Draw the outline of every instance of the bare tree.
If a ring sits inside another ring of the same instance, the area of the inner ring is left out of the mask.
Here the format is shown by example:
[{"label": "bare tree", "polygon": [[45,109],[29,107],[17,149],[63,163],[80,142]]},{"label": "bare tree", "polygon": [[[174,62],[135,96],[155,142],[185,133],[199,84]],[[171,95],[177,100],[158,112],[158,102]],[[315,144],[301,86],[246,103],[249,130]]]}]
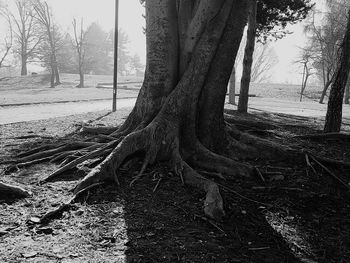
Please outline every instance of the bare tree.
[{"label": "bare tree", "polygon": [[313,73],[312,71],[313,67],[313,63],[314,59],[313,54],[313,48],[312,46],[308,46],[310,47],[302,48],[301,58],[294,63],[298,63],[302,64],[303,70],[302,77],[302,81],[300,95],[300,103],[302,100],[302,98],[304,94],[309,78]]},{"label": "bare tree", "polygon": [[15,0],[15,12],[11,12],[8,8],[6,11],[11,20],[13,27],[14,43],[16,47],[13,51],[20,57],[21,63],[21,75],[27,75],[27,64],[30,60],[35,58],[38,46],[42,39],[40,34],[38,30],[38,26],[35,19],[35,13],[33,9],[32,1],[22,0]]},{"label": "bare tree", "polygon": [[83,88],[84,86],[84,73],[85,53],[85,33],[83,25],[83,18],[81,18],[80,24],[80,28],[78,28],[76,19],[74,17],[72,24],[73,24],[74,36],[74,42],[73,44],[75,48],[78,60],[78,64],[79,80],[79,85],[76,87]]},{"label": "bare tree", "polygon": [[345,7],[347,3],[343,0],[335,0],[331,1],[327,1],[328,10],[321,21],[319,23],[315,18],[319,12],[315,10],[304,30],[309,34],[310,45],[314,53],[314,66],[323,83],[323,90],[319,102],[323,103],[328,90],[332,83],[333,82],[339,61],[339,55],[338,53],[339,47],[342,41],[346,26],[346,8]]},{"label": "bare tree", "polygon": [[256,43],[256,46],[254,50],[253,58],[253,62],[251,76],[251,82],[259,82],[257,83],[265,82],[269,80],[271,76],[271,69],[278,63],[278,59],[276,54],[273,49],[269,44],[270,43]]},{"label": "bare tree", "polygon": [[48,49],[47,52],[49,63],[51,75],[50,83],[52,88],[56,85],[60,85],[60,80],[57,60],[56,53],[57,55],[58,43],[59,40],[58,33],[59,35],[58,28],[53,21],[53,17],[47,2],[40,0],[34,0],[33,3],[33,7],[35,11],[37,16],[36,15],[37,20],[41,26],[43,31],[45,34],[45,41],[44,46]]},{"label": "bare tree", "polygon": [[1,51],[2,55],[0,55],[0,68],[2,67],[4,62],[8,55],[12,47],[13,43],[13,35],[12,24],[10,16],[8,12],[2,7],[0,7],[0,16],[2,16],[6,21],[8,25],[8,33],[6,36],[5,34],[3,48],[1,48]]}]

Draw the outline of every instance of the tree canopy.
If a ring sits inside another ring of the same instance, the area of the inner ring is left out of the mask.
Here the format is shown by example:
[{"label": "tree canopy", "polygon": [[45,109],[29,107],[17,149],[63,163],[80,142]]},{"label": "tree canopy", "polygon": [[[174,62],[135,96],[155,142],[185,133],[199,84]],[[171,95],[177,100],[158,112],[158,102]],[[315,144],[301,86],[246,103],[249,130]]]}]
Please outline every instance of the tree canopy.
[{"label": "tree canopy", "polygon": [[260,41],[265,41],[269,38],[276,39],[281,38],[286,35],[287,31],[285,30],[287,25],[295,23],[304,19],[313,6],[310,0],[278,0],[280,1],[272,0],[259,0],[257,6],[257,35]]}]

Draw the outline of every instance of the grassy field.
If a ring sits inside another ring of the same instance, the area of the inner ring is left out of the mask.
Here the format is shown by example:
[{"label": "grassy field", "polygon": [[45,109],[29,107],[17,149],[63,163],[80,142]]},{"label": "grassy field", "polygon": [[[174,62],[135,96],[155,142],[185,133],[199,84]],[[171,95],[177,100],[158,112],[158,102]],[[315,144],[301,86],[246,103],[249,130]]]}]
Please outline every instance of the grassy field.
[{"label": "grassy field", "polygon": [[[111,76],[85,75],[85,88],[76,88],[79,82],[79,78],[78,75],[70,74],[61,74],[61,80],[62,84],[57,86],[53,89],[49,87],[49,75],[39,75],[31,76],[0,78],[0,105],[23,104],[70,101],[86,100],[103,99],[112,99],[112,90],[110,89],[96,88],[98,83],[112,83],[113,77]],[[140,86],[139,84],[134,84],[126,85],[124,84],[118,87],[118,98],[136,97]],[[138,77],[120,77],[117,82],[135,82],[142,81],[142,78]]]},{"label": "grassy field", "polygon": [[[51,102],[64,101],[88,100],[101,99],[109,99],[113,96],[111,89],[96,89],[97,83],[112,83],[114,77],[103,75],[85,75],[85,88],[76,88],[79,82],[79,75],[69,74],[61,74],[61,80],[62,84],[52,89],[49,86],[49,75],[39,75],[31,76],[0,78],[0,105],[14,104],[31,103]],[[299,101],[300,85],[278,84],[268,84],[252,83],[250,89],[250,93],[262,98],[273,98],[292,101]],[[136,96],[140,85],[138,84],[131,84],[127,85],[123,84],[119,86],[118,95],[119,98]],[[320,96],[321,91],[321,87],[317,86],[311,86],[306,88],[306,96],[305,101],[313,100],[317,101]],[[118,78],[118,82],[142,82],[142,77],[129,76]],[[238,82],[235,87],[240,87]],[[240,91],[238,89],[236,93]]]}]

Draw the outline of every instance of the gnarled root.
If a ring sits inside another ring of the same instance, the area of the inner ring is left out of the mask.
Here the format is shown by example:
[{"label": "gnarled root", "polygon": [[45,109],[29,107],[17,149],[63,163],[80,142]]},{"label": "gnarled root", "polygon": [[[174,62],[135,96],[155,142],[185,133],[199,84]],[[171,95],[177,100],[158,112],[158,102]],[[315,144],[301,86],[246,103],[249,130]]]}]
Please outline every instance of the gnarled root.
[{"label": "gnarled root", "polygon": [[225,215],[223,204],[223,200],[220,194],[219,188],[217,184],[205,178],[200,175],[185,162],[183,161],[182,177],[184,180],[185,184],[198,188],[202,190],[206,193],[206,197],[204,203],[204,211],[205,215],[213,219],[220,221]]}]

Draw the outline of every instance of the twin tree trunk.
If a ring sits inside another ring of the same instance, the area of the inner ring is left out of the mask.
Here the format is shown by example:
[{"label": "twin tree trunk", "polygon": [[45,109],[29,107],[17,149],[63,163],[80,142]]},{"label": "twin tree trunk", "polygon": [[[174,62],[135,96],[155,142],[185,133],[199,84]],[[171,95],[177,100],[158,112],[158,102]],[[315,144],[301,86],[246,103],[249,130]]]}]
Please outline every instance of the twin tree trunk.
[{"label": "twin tree trunk", "polygon": [[[324,129],[324,132],[339,132],[341,127],[342,119],[342,112],[344,93],[347,82],[349,77],[350,63],[350,16],[349,17],[346,30],[341,48],[340,64],[335,76],[335,79],[332,85],[329,98],[327,112],[326,117],[326,121]],[[349,16],[350,14],[349,10]]]},{"label": "twin tree trunk", "polygon": [[248,21],[247,40],[244,57],[243,64],[243,71],[242,75],[240,93],[238,107],[237,109],[239,113],[247,113],[248,107],[249,88],[251,77],[251,70],[253,62],[253,56],[255,45],[256,26],[257,4],[257,0],[250,0],[250,8]]},{"label": "twin tree trunk", "polygon": [[[246,0],[210,0],[206,1],[196,0],[146,0],[146,22],[147,60],[145,78],[134,108],[122,126],[110,135],[122,140],[105,160],[96,167],[79,183],[74,192],[76,194],[97,182],[114,178],[118,182],[116,170],[127,157],[135,153],[144,153],[144,161],[140,173],[142,174],[146,166],[157,161],[168,161],[174,173],[180,177],[183,183],[202,189],[206,194],[204,209],[206,215],[219,220],[224,214],[223,203],[217,184],[195,172],[197,168],[218,173],[234,176],[249,176],[253,170],[249,165],[239,163],[228,157],[229,145],[235,145],[233,152],[237,155],[250,148],[243,143],[253,144],[254,140],[247,135],[242,135],[232,127],[230,134],[224,120],[224,106],[228,82],[231,74],[247,20],[248,5]],[[236,141],[230,140],[229,136],[235,137]]]},{"label": "twin tree trunk", "polygon": [[[144,127],[158,114],[165,104],[173,104],[170,108],[176,108],[176,125],[181,138],[179,142],[189,146],[196,142],[195,138],[199,139],[201,143],[214,152],[222,153],[227,145],[223,139],[225,125],[223,115],[224,103],[227,90],[227,86],[233,67],[247,18],[247,1],[218,0],[204,1],[183,0],[179,1],[169,0],[165,1],[147,0],[146,5],[147,39],[147,61],[145,79],[133,111],[124,125],[135,129],[141,123]],[[177,94],[176,99],[170,101],[169,96],[173,97]]]}]

